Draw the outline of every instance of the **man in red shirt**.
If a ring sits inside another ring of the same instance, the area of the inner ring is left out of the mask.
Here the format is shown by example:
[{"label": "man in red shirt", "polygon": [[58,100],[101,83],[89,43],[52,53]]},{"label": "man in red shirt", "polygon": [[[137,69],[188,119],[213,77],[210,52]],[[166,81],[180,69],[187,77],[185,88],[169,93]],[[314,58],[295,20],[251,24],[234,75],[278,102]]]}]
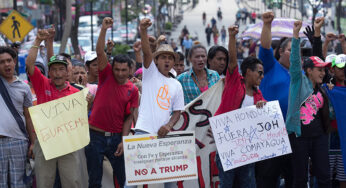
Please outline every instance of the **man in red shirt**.
[{"label": "man in red shirt", "polygon": [[[90,144],[85,148],[89,177],[89,187],[96,188],[101,187],[101,183],[103,171],[103,160],[105,155],[108,158],[113,168],[113,172],[120,187],[123,187],[125,182],[125,167],[124,162],[122,136],[127,136],[129,133],[133,118],[133,113],[136,108],[138,108],[138,90],[128,79],[132,65],[131,59],[125,55],[118,55],[114,57],[112,65],[108,64],[108,59],[104,51],[105,45],[105,37],[107,29],[111,27],[113,23],[112,18],[106,17],[103,21],[96,48],[97,58],[99,73],[99,83],[97,92],[94,101],[93,109],[89,119],[90,129]],[[131,113],[128,115],[125,114],[127,105],[130,105],[130,109]]]},{"label": "man in red shirt", "polygon": [[[40,104],[54,100],[70,95],[79,91],[79,90],[73,87],[67,82],[68,78],[67,62],[66,58],[60,55],[53,56],[49,59],[48,66],[48,74],[50,79],[44,76],[34,64],[37,56],[38,47],[42,41],[47,39],[49,36],[48,30],[39,30],[32,47],[30,48],[28,56],[26,60],[26,65],[29,77],[31,81],[37,97],[37,104]],[[78,188],[82,187],[81,176],[80,168],[81,163],[77,151],[63,156],[48,160],[45,160],[39,141],[36,139],[34,146],[35,166],[35,170],[37,186],[39,188],[53,187],[56,175],[56,169],[58,166],[62,187],[71,187]]]}]

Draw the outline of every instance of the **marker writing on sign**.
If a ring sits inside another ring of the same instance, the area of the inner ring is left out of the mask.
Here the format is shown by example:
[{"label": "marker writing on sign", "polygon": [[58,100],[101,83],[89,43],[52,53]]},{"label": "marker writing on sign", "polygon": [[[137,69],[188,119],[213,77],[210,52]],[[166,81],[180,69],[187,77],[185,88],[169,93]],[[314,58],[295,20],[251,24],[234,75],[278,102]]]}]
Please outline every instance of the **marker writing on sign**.
[{"label": "marker writing on sign", "polygon": [[75,98],[71,99],[66,102],[61,102],[56,104],[52,106],[50,106],[46,108],[42,108],[40,109],[45,118],[49,119],[53,119],[64,112],[69,111],[71,111],[78,106],[82,106],[82,103]]}]

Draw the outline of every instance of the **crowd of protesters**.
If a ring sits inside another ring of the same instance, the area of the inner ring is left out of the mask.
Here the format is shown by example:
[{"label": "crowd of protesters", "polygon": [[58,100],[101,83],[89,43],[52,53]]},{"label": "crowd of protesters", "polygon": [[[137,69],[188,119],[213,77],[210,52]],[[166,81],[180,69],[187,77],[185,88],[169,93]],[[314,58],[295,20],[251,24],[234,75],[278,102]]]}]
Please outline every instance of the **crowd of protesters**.
[{"label": "crowd of protesters", "polygon": [[[108,159],[112,167],[115,180],[120,187],[130,187],[125,184],[126,179],[122,137],[130,135],[153,134],[163,137],[170,132],[180,117],[185,105],[191,102],[214,85],[221,79],[224,83],[221,103],[215,115],[254,105],[260,109],[269,101],[278,100],[284,117],[293,153],[224,171],[217,153],[216,160],[219,172],[220,188],[242,187],[275,188],[280,186],[280,179],[284,178],[285,188],[305,188],[309,183],[321,188],[333,187],[336,181],[339,188],[346,187],[346,179],[339,141],[336,122],[331,115],[333,111],[326,93],[326,88],[345,87],[346,41],[344,35],[327,34],[324,44],[321,39],[321,28],[324,22],[323,18],[316,19],[312,30],[308,28],[306,34],[313,48],[303,54],[299,35],[302,25],[302,21],[295,21],[293,29],[293,37],[281,40],[273,49],[271,26],[275,14],[267,12],[262,15],[263,25],[258,54],[255,49],[245,56],[242,42],[237,41],[238,27],[233,25],[228,28],[228,49],[217,45],[216,20],[212,20],[212,28],[208,24],[206,32],[209,47],[211,34],[214,34],[214,45],[209,50],[201,44],[193,43],[185,26],[182,32],[181,45],[185,53],[176,52],[177,45],[172,40],[169,45],[164,35],[157,38],[147,35],[147,29],[153,24],[146,18],[140,21],[140,32],[141,40],[134,43],[135,60],[124,54],[112,56],[109,53],[114,45],[111,41],[105,42],[106,31],[114,24],[112,18],[104,18],[95,51],[86,53],[82,61],[74,59],[68,54],[53,54],[54,28],[39,30],[26,59],[28,83],[21,81],[15,74],[17,52],[9,47],[0,47],[0,109],[0,187],[28,187],[28,181],[25,172],[28,158],[34,159],[34,186],[41,188],[57,187],[80,188],[88,187],[93,188],[102,187],[103,166],[104,156]],[[90,143],[83,149],[46,161],[35,133],[28,108],[67,96],[79,91],[84,88],[89,88],[89,93],[87,97],[90,134]],[[329,42],[338,38],[344,52],[340,54],[327,54]],[[37,62],[40,46],[44,40],[47,51],[46,60]],[[221,31],[222,42],[225,43],[227,30],[224,26]],[[185,70],[185,65],[190,66],[191,62],[191,68]],[[217,18],[222,19],[221,10]]]}]

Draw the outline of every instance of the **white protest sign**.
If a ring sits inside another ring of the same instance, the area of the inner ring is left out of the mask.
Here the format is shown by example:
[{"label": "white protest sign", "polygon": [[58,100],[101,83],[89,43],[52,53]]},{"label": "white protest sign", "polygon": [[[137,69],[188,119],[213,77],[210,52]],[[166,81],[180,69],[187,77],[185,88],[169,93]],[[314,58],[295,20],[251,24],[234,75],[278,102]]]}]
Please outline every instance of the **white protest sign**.
[{"label": "white protest sign", "polygon": [[243,108],[229,112],[210,118],[209,119],[219,155],[223,166],[224,171],[236,168],[248,164],[267,159],[291,153],[291,148],[281,110],[278,101],[268,102],[262,109],[259,109],[254,106]]},{"label": "white protest sign", "polygon": [[194,132],[190,131],[178,131],[171,133],[164,138],[160,138],[154,134],[150,134],[130,136],[123,137],[125,166],[126,172],[126,180],[128,185],[136,185],[156,183],[170,182],[195,179],[197,178],[197,169],[196,158],[195,139]]},{"label": "white protest sign", "polygon": [[88,92],[87,87],[81,91],[67,96],[38,105],[29,108],[30,115],[41,147],[45,158],[47,160],[71,153],[85,147],[90,141],[87,111],[87,105],[86,96]]}]

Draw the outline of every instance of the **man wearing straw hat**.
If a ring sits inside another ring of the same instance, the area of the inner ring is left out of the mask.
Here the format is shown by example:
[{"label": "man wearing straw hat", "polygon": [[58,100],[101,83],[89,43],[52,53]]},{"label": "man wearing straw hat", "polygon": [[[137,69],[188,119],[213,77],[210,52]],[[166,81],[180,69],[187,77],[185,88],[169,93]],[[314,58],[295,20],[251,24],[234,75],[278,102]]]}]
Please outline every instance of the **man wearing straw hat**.
[{"label": "man wearing straw hat", "polygon": [[184,110],[184,98],[182,86],[177,80],[171,77],[170,71],[173,67],[175,62],[179,60],[179,56],[175,53],[170,45],[166,44],[161,44],[153,54],[150,48],[147,32],[147,28],[151,25],[150,19],[142,19],[140,25],[141,39],[144,63],[143,61],[142,88],[142,96],[140,104],[138,121],[135,128],[136,134],[145,133],[156,133],[160,136],[165,136],[172,128],[179,119],[181,110]]}]

